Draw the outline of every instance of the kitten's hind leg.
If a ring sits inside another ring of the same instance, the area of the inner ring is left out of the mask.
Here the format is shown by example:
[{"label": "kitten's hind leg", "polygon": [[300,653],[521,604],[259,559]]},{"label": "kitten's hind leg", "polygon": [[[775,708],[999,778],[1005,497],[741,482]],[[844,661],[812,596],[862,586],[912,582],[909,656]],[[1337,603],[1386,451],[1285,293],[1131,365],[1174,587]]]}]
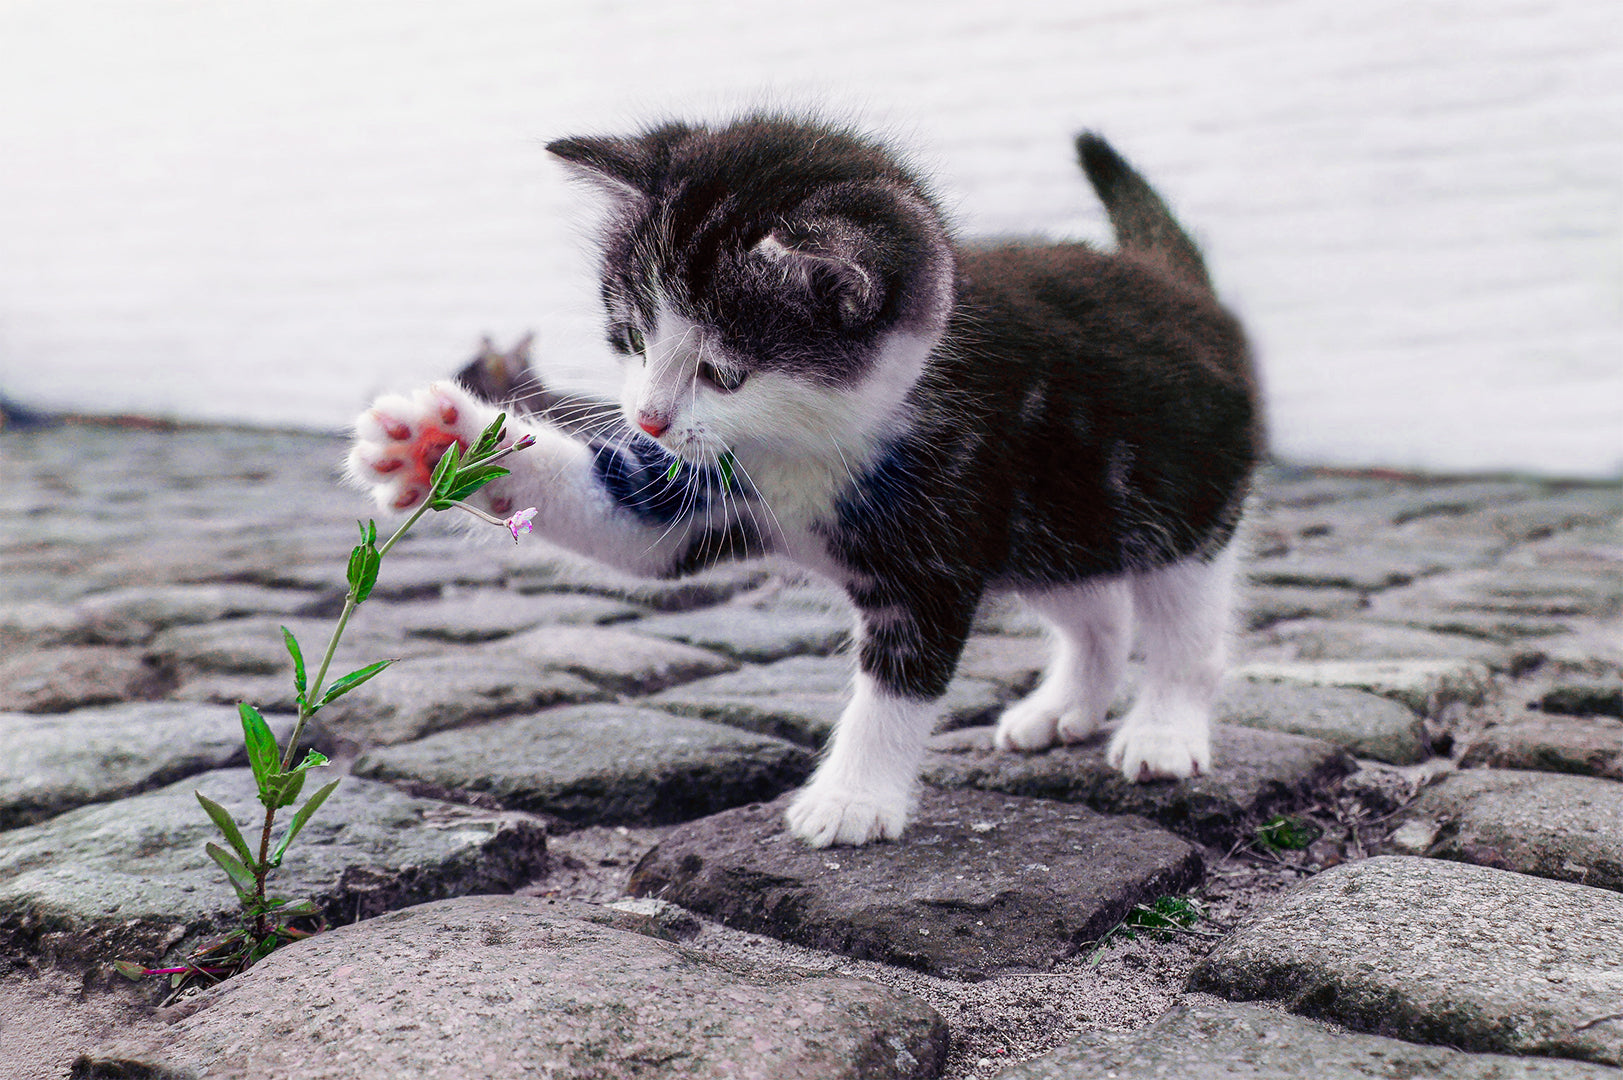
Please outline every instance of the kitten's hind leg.
[{"label": "kitten's hind leg", "polygon": [[1076,743],[1094,732],[1104,721],[1126,665],[1132,641],[1132,597],[1127,581],[1114,577],[1025,595],[1025,600],[1050,626],[1053,655],[1040,685],[1025,698],[1006,709],[997,723],[995,741],[998,748],[1028,751],[1045,749],[1060,741]]},{"label": "kitten's hind leg", "polygon": [[1108,761],[1132,781],[1187,777],[1211,772],[1209,724],[1212,708],[1225,667],[1231,629],[1237,546],[1231,545],[1211,559],[1192,557],[1160,569],[1132,575],[1132,587],[1145,663],[1142,692],[1109,744]]}]

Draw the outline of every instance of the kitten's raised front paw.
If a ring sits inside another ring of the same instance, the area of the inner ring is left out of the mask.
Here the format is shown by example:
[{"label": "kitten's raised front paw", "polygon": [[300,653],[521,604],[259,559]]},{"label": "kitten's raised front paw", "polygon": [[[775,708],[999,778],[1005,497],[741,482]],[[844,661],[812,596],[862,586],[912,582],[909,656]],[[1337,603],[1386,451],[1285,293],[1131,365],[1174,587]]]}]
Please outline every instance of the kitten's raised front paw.
[{"label": "kitten's raised front paw", "polygon": [[[466,450],[498,413],[449,383],[434,383],[407,396],[391,395],[379,399],[355,424],[356,439],[348,459],[349,474],[357,483],[371,490],[382,510],[407,510],[419,504],[428,493],[432,471],[453,441]],[[497,497],[491,499],[493,510],[504,512]]]},{"label": "kitten's raised front paw", "polygon": [[814,848],[822,848],[837,844],[859,846],[877,840],[897,839],[902,834],[911,805],[908,797],[885,797],[819,784],[814,781],[794,798],[786,814],[786,820],[792,833]]},{"label": "kitten's raised front paw", "polygon": [[1136,721],[1130,715],[1111,739],[1107,752],[1107,761],[1119,769],[1127,780],[1137,782],[1159,779],[1181,779],[1208,774],[1211,770],[1210,741],[1206,723],[1195,719],[1178,722]]}]

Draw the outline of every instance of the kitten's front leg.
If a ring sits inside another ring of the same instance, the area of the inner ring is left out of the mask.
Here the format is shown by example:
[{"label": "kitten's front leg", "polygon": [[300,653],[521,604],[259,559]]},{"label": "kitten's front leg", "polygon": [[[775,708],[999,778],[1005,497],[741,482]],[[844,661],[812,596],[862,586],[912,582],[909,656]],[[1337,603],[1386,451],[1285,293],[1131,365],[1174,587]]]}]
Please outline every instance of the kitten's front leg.
[{"label": "kitten's front leg", "polygon": [[[692,510],[706,494],[688,474],[675,481],[665,476],[663,469],[625,460],[625,452],[616,446],[590,447],[538,420],[511,416],[507,422],[507,440],[532,434],[535,445],[500,462],[512,474],[489,484],[472,498],[500,517],[519,507],[536,507],[535,531],[558,544],[638,574],[656,576],[673,573],[708,552],[707,534],[697,536]],[[349,464],[350,477],[370,489],[384,510],[409,510],[427,497],[432,469],[452,441],[471,446],[499,411],[449,383],[435,383],[408,396],[385,396],[358,419]],[[727,522],[724,507],[703,517],[707,529],[718,528]],[[651,482],[631,470],[637,468],[654,475]]]},{"label": "kitten's front leg", "polygon": [[806,787],[796,796],[786,815],[790,831],[816,849],[836,844],[858,845],[900,837],[915,803],[918,771],[937,715],[936,703],[949,682],[964,643],[979,594],[979,587],[954,583],[937,593],[927,615],[896,605],[876,611],[864,609],[860,672],[856,677],[853,698],[841,716],[823,760]]},{"label": "kitten's front leg", "polygon": [[900,837],[915,802],[916,779],[925,744],[936,716],[934,701],[912,699],[894,693],[863,672],[856,675],[854,696],[839,720],[829,749],[809,784],[797,794],[786,815],[791,831],[816,849],[836,844],[855,845]]}]

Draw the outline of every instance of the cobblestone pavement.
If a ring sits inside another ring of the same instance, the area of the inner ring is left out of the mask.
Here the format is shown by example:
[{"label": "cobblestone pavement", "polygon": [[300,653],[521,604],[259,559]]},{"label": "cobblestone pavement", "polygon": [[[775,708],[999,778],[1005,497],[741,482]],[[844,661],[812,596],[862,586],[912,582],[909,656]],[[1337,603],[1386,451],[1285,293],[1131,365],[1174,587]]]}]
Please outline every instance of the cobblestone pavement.
[{"label": "cobblestone pavement", "polygon": [[[677,582],[641,582],[528,542],[474,542],[425,526],[395,549],[337,662],[401,661],[319,717],[312,736],[347,776],[289,857],[283,886],[313,898],[334,930],[278,952],[241,978],[153,1013],[162,986],[136,992],[110,975],[111,959],[169,959],[229,921],[234,901],[200,848],[209,830],[191,794],[201,788],[248,821],[252,802],[234,704],[255,701],[285,730],[292,691],[278,625],[316,649],[338,610],[360,499],[335,484],[336,440],[268,432],[64,427],[0,435],[0,949],[0,1033],[28,1075],[134,1076],[132,1061],[207,1076],[976,1077],[1296,1076],[1308,1059],[1322,1076],[1623,1076],[1623,760],[1623,487],[1274,469],[1263,478],[1249,539],[1254,555],[1237,661],[1219,710],[1215,775],[1180,784],[1127,785],[1104,765],[1098,742],[1027,756],[992,751],[986,724],[1035,681],[1044,650],[1037,626],[1016,604],[989,604],[946,703],[918,819],[901,843],[810,852],[783,833],[781,800],[805,778],[842,701],[849,616],[839,595],[783,566],[752,563]],[[1160,903],[1176,930],[1137,928]]]}]

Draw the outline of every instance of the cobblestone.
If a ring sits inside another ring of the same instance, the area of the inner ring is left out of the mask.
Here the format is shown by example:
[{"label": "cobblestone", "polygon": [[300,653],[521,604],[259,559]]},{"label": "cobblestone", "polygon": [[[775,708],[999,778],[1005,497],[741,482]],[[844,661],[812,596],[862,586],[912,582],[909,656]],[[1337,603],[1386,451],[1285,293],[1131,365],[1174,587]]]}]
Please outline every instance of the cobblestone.
[{"label": "cobblestone", "polygon": [[[417,1075],[465,1075],[487,1066],[419,1055],[459,1016],[495,1041],[522,1030],[527,1054],[665,1055],[651,1076],[693,1075],[694,1029],[670,1009],[644,1044],[617,1040],[650,1001],[720,994],[714,1020],[756,1068],[804,1052],[805,1076],[888,1075],[984,1080],[1006,1062],[1011,1076],[1191,1074],[1213,1055],[1267,1077],[1311,1059],[1327,1078],[1380,1075],[1375,1060],[1436,1076],[1596,1076],[1619,1063],[1619,799],[1623,742],[1623,485],[1342,474],[1274,467],[1261,478],[1251,534],[1256,556],[1216,738],[1216,774],[1181,784],[1127,785],[1102,764],[1102,739],[1033,756],[992,752],[984,724],[1036,682],[1047,652],[1039,620],[1007,598],[984,606],[942,712],[929,764],[920,822],[898,843],[813,853],[786,841],[779,812],[844,704],[850,610],[830,588],[774,561],[727,566],[692,579],[645,583],[532,543],[473,543],[426,526],[399,544],[347,637],[339,665],[399,657],[396,667],[320,714],[310,733],[348,775],[283,869],[288,885],[315,895],[332,923],[362,923],[289,948],[210,997],[145,1060],[191,1062],[230,1039],[268,1046],[260,1023],[308,1032],[293,1011],[251,1019],[249,987],[281,1003],[303,1000],[293,972],[350,970],[332,993],[350,1036]],[[318,652],[342,601],[343,562],[366,506],[335,484],[339,441],[274,433],[61,428],[0,434],[7,478],[0,502],[0,936],[21,965],[61,965],[93,995],[111,957],[157,961],[228,917],[233,898],[200,848],[208,830],[190,791],[212,790],[245,821],[254,815],[232,705],[253,700],[282,728],[294,703],[278,625]],[[622,960],[629,975],[590,1001],[507,994],[441,957],[487,947],[491,962],[559,990]],[[1196,922],[1128,938],[1119,921],[1179,894]],[[371,995],[412,994],[433,973],[416,1031],[384,1027]],[[1336,1021],[1358,1035],[1202,996],[1201,989]],[[813,1005],[800,1027],[771,1020],[775,1000]],[[568,962],[527,946],[543,940],[582,943]],[[527,894],[413,906],[479,890]],[[665,903],[611,910],[634,889]],[[589,1039],[555,1017],[582,1007]],[[1093,992],[1111,995],[1110,1008],[1072,1009]]]}]

